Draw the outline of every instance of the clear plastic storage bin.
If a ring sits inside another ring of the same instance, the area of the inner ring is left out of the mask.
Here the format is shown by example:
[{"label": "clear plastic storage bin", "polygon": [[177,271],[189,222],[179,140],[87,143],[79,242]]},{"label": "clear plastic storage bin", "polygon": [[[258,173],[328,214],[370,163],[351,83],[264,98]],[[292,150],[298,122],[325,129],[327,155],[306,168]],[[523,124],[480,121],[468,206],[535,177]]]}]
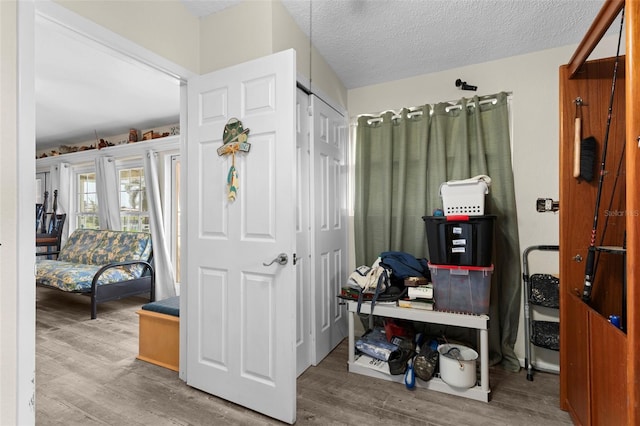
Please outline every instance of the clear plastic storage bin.
[{"label": "clear plastic storage bin", "polygon": [[434,310],[458,313],[481,314],[489,314],[490,288],[492,274],[494,269],[493,265],[485,267],[446,265],[435,265],[428,263],[434,288]]}]

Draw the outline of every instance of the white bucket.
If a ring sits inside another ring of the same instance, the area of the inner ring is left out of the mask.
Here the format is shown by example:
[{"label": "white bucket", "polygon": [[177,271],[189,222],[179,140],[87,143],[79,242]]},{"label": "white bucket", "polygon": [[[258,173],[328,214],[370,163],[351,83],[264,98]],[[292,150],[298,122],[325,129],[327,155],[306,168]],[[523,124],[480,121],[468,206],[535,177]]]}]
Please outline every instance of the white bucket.
[{"label": "white bucket", "polygon": [[[478,357],[478,353],[474,350],[466,346],[454,344],[443,344],[438,346],[440,375],[443,381],[452,387],[461,388],[469,388],[475,386],[477,381],[476,368],[476,361]],[[453,348],[457,348],[460,352],[458,360],[448,352]]]}]

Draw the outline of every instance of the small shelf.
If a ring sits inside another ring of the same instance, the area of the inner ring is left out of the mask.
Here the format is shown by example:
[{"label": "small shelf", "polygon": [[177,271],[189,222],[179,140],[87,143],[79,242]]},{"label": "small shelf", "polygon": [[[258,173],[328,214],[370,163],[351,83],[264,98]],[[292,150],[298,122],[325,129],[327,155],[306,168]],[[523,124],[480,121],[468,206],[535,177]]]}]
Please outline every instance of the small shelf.
[{"label": "small shelf", "polygon": [[[430,381],[424,381],[417,377],[415,378],[417,387],[440,392],[459,396],[484,402],[490,401],[490,390],[483,390],[480,384],[468,389],[461,389],[452,387],[443,381],[437,374]],[[404,375],[390,375],[350,362],[348,364],[349,372],[389,381],[404,385]]]},{"label": "small shelf", "polygon": [[619,246],[596,246],[595,249],[599,252],[615,254],[626,254],[626,248]]},{"label": "small shelf", "polygon": [[172,150],[180,150],[180,145],[181,135],[173,135],[149,140],[140,141],[133,143],[123,144],[111,146],[101,149],[91,149],[41,158],[36,159],[36,171],[47,171],[52,165],[64,162],[64,163],[77,164],[94,161],[97,156],[116,156],[120,158],[143,155],[148,149],[152,149],[157,152]]},{"label": "small shelf", "polygon": [[[447,384],[437,375],[429,381],[424,381],[416,377],[416,386],[440,392],[464,397],[485,402],[490,402],[491,392],[489,386],[488,339],[489,317],[485,315],[477,315],[453,313],[406,308],[390,305],[375,304],[374,311],[376,316],[401,319],[427,323],[450,325],[471,328],[478,330],[480,373],[480,379],[476,386],[466,389],[454,388]],[[349,314],[349,355],[348,366],[349,372],[403,384],[405,375],[390,375],[359,365],[355,363],[355,337],[354,333],[355,319],[358,303],[353,301],[347,301],[347,307]],[[361,314],[371,314],[371,303],[361,303]]]}]

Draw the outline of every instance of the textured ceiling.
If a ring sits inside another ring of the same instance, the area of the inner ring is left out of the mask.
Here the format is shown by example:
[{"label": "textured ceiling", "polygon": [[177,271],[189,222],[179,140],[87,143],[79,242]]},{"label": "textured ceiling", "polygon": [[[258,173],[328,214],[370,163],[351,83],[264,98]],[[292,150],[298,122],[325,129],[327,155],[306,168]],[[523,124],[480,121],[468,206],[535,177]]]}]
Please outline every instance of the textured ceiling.
[{"label": "textured ceiling", "polygon": [[[579,42],[584,35],[602,6],[604,0],[283,0],[284,5],[318,50],[348,89],[494,60]],[[239,2],[228,1],[215,1],[183,0],[192,13],[202,17]]]},{"label": "textured ceiling", "polygon": [[[283,0],[284,5],[348,89],[489,61],[579,42],[591,24],[603,4],[603,0]],[[70,36],[62,28],[53,28],[38,22],[36,36],[36,136],[38,148],[93,140],[96,132],[100,138],[127,132],[130,127],[141,129],[156,126],[160,122],[177,122],[179,114],[179,88],[175,82],[105,48]],[[240,0],[182,0],[189,11],[196,16],[205,16],[236,5]]]}]

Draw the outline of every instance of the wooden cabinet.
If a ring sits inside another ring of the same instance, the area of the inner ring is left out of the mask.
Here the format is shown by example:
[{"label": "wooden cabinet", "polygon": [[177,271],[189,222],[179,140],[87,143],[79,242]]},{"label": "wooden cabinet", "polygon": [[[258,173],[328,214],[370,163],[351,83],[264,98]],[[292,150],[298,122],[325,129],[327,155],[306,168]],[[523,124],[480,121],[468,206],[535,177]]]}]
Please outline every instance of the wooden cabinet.
[{"label": "wooden cabinet", "polygon": [[561,394],[564,409],[568,410],[576,423],[586,425],[629,425],[627,411],[626,362],[627,352],[627,339],[624,333],[611,325],[606,318],[583,302],[580,297],[570,294],[563,315],[563,320],[571,324],[561,338],[565,356],[560,364],[564,390]]},{"label": "wooden cabinet", "polygon": [[[596,246],[622,246],[626,238],[626,263],[623,255],[606,252],[600,252],[590,303],[583,302],[581,297],[584,283],[585,267],[594,218],[599,175],[611,94],[615,58],[576,63],[575,57],[587,58],[589,50],[584,44],[591,44],[591,50],[614,19],[618,28],[617,10],[626,2],[619,0],[609,0],[605,5],[569,64],[560,68],[560,280],[561,347],[560,352],[560,407],[569,411],[575,423],[585,425],[640,424],[640,363],[637,349],[640,344],[640,293],[636,289],[640,273],[637,258],[640,233],[638,226],[640,221],[637,183],[640,152],[640,92],[638,86],[640,47],[634,40],[640,40],[640,1],[627,0],[625,9],[626,52],[621,52],[611,116],[606,163],[596,233]],[[594,181],[588,182],[573,177],[575,112],[582,118],[582,137],[593,136],[597,139]],[[623,315],[626,308],[626,328],[623,332],[608,322],[608,315]],[[574,101],[579,97],[585,102],[580,111]]]}]

